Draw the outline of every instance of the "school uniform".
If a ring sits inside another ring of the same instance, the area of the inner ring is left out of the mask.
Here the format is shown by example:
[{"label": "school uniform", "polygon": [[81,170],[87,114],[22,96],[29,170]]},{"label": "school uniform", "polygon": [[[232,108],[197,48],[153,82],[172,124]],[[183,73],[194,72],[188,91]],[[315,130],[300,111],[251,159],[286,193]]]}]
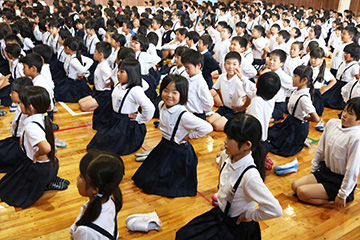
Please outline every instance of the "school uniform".
[{"label": "school uniform", "polygon": [[36,42],[38,43],[42,43],[42,39],[43,35],[39,29],[39,26],[36,24],[35,23],[33,32]]},{"label": "school uniform", "polygon": [[210,111],[214,104],[214,101],[212,96],[211,95],[205,80],[204,79],[202,75],[202,73],[198,73],[198,74],[188,78],[189,85],[188,100],[188,101],[185,106],[188,111],[201,118],[205,120],[206,118],[205,113],[209,111]]},{"label": "school uniform", "polygon": [[162,45],[166,44],[170,42],[175,38],[175,34],[173,30],[171,29],[167,30],[166,30],[163,34],[161,38],[162,40]]},{"label": "school uniform", "polygon": [[323,185],[329,198],[328,201],[334,201],[335,197],[337,196],[342,199],[346,199],[346,202],[351,202],[354,198],[354,192],[357,182],[360,160],[359,158],[360,154],[360,127],[356,126],[345,128],[342,127],[340,119],[331,119],[328,122],[317,146],[312,162],[311,172],[313,173],[318,182]]},{"label": "school uniform", "polygon": [[26,37],[22,40],[23,44],[23,49],[25,52],[26,53],[31,53],[33,48],[35,47],[35,46],[30,38]]},{"label": "school uniform", "polygon": [[56,86],[58,82],[65,78],[66,78],[66,73],[64,69],[64,61],[65,63],[66,54],[64,51],[64,46],[60,44],[59,44],[57,53],[54,56],[56,57],[50,65],[50,69],[53,81],[54,81],[55,86]]},{"label": "school uniform", "polygon": [[51,43],[50,47],[52,48],[54,54],[55,52],[55,55],[58,51],[59,45],[60,45],[58,41],[59,35],[58,33],[54,38],[54,35],[51,39]]},{"label": "school uniform", "polygon": [[26,76],[25,75],[23,71],[24,66],[23,65],[23,64],[19,62],[19,59],[17,59],[13,61],[10,61],[10,67],[11,75],[14,80],[17,78],[22,77]]},{"label": "school uniform", "polygon": [[186,71],[185,67],[183,66],[179,68],[175,65],[176,66],[173,66],[170,70],[169,74],[177,74],[182,76],[186,78],[186,79],[190,77],[189,76]]},{"label": "school uniform", "polygon": [[211,36],[213,43],[214,44],[215,44],[221,41],[221,37],[220,32],[215,29],[211,26],[207,29],[209,35]]},{"label": "school uniform", "polygon": [[158,55],[157,52],[156,46],[154,44],[150,43],[149,42],[149,47],[146,52],[151,55],[156,55],[154,56]]},{"label": "school uniform", "polygon": [[[126,155],[137,151],[141,146],[144,140],[146,133],[146,128],[145,123],[150,120],[153,116],[155,108],[151,101],[146,96],[141,86],[136,86],[128,89],[126,83],[125,85],[117,84],[112,93],[112,103],[113,111],[112,123],[98,131],[88,145],[86,150],[95,149],[103,150],[115,153],[119,155]],[[141,105],[142,109],[142,113],[138,113],[135,121],[130,120],[128,115],[131,113],[136,113]]]},{"label": "school uniform", "polygon": [[283,114],[287,112],[286,99],[290,94],[290,93],[294,88],[292,84],[293,82],[292,78],[287,74],[280,68],[274,72],[279,76],[281,83],[281,87],[277,94],[276,94],[274,98],[275,100],[275,106],[273,114],[272,112],[272,116],[275,120],[282,119],[283,119]]},{"label": "school uniform", "polygon": [[[188,239],[247,239],[252,240],[261,239],[261,233],[258,221],[261,221],[281,216],[282,212],[281,206],[263,182],[250,153],[235,163],[231,163],[231,157],[226,155],[225,151],[221,154],[219,168],[220,172],[219,181],[219,190],[217,195],[219,206],[195,218],[177,232],[176,237],[177,240]],[[236,222],[239,216],[246,211],[245,218],[251,222],[241,222],[238,226]]]},{"label": "school uniform", "polygon": [[50,110],[52,110],[54,106],[53,100],[54,96],[54,84],[52,80],[53,79],[46,78],[41,74],[40,74],[33,79],[32,80],[34,86],[38,86],[42,87],[46,89],[49,95],[50,99]]},{"label": "school uniform", "polygon": [[344,53],[343,51],[346,46],[352,43],[352,41],[348,43],[342,43],[335,48],[331,58],[330,64],[330,68],[333,75],[336,76],[337,71],[339,68],[342,61],[344,61]]},{"label": "school uniform", "polygon": [[320,88],[329,83],[329,81],[333,79],[334,77],[328,68],[325,68],[324,75],[324,81],[322,82],[316,81],[316,79],[320,71],[320,66],[314,67],[311,66],[311,67],[313,71],[313,77],[312,79],[315,91],[314,96],[314,100],[313,104],[315,108],[318,115],[321,117],[324,109],[324,102],[322,96],[322,95],[320,92]]},{"label": "school uniform", "polygon": [[75,35],[83,39],[86,34],[84,29],[79,29],[81,30],[76,30],[75,33]]},{"label": "school uniform", "polygon": [[278,35],[279,34],[274,34],[276,35],[271,35],[269,41],[270,41],[269,48],[269,52],[273,51],[278,44],[277,45],[276,39]]},{"label": "school uniform", "polygon": [[69,230],[70,234],[74,240],[87,239],[89,240],[116,239],[118,238],[117,221],[117,216],[116,207],[114,202],[110,197],[105,203],[101,204],[101,211],[97,219],[89,224],[77,226],[76,223],[81,218],[89,204],[89,201],[82,205],[81,210],[76,219],[76,221],[72,225]]},{"label": "school uniform", "polygon": [[[254,60],[253,65],[257,65],[261,67],[261,66],[265,64],[265,59],[262,59],[263,52],[264,52],[263,50],[267,44],[268,44],[269,40],[263,37],[259,37],[261,38],[255,39],[253,41],[253,47],[254,45],[253,52]],[[254,67],[258,70],[261,68]]]},{"label": "school uniform", "polygon": [[331,51],[331,52],[335,52],[334,51],[337,47],[342,45],[344,43],[341,40],[341,36],[337,37],[335,31],[333,31],[330,36],[329,38],[328,45],[329,47],[330,45]]},{"label": "school uniform", "polygon": [[337,81],[336,84],[322,95],[322,98],[324,102],[324,106],[329,108],[341,110],[345,108],[345,103],[341,95],[341,88],[345,86],[346,84],[354,79],[356,74],[359,74],[359,70],[360,68],[357,61],[353,61],[347,64],[344,60],[340,65],[337,72],[336,77]]},{"label": "school uniform", "polygon": [[115,68],[117,64],[116,63],[117,56],[120,49],[119,47],[119,49],[112,51],[112,52],[108,58],[107,57],[107,61],[110,67],[113,69]]},{"label": "school uniform", "polygon": [[21,150],[20,143],[20,138],[24,125],[24,121],[27,117],[27,114],[22,114],[21,109],[19,104],[15,111],[13,119],[11,123],[11,130],[12,136],[7,138],[0,141],[0,172],[7,172],[16,166],[20,162],[27,158],[23,151]]},{"label": "school uniform", "polygon": [[180,20],[179,19],[177,20],[171,20],[173,21],[173,25],[172,30],[175,32],[178,28],[182,27],[180,25]]},{"label": "school uniform", "polygon": [[10,71],[8,58],[5,50],[6,44],[5,46],[5,41],[6,40],[2,39],[0,41],[0,53],[1,51],[0,58],[0,76],[3,75],[5,76],[12,72],[10,72]]},{"label": "school uniform", "polygon": [[249,80],[244,77],[243,76],[241,81],[237,75],[235,75],[229,79],[227,77],[227,73],[222,73],[214,85],[214,89],[221,92],[221,96],[223,104],[216,112],[220,115],[228,119],[229,119],[240,112],[234,112],[233,107],[239,107],[243,105],[243,100],[246,99],[246,93],[243,87],[243,82]]},{"label": "school uniform", "polygon": [[94,61],[87,57],[81,55],[82,65],[76,57],[76,53],[72,55],[68,55],[65,60],[64,65],[64,69],[66,73],[66,77],[56,82],[55,93],[55,97],[57,101],[72,102],[78,102],[82,98],[92,93],[92,91],[89,87],[85,78],[78,80],[77,81],[77,77],[82,75],[88,72]]},{"label": "school uniform", "polygon": [[356,97],[360,97],[360,86],[359,81],[358,79],[354,79],[346,84],[341,90],[341,94],[345,103],[349,100]]},{"label": "school uniform", "polygon": [[290,76],[291,77],[293,77],[294,73],[292,72],[296,69],[295,68],[301,65],[305,65],[308,63],[304,63],[304,61],[298,56],[294,58],[293,58],[290,56],[288,56],[285,62],[284,67],[284,72]]},{"label": "school uniform", "polygon": [[274,50],[279,49],[279,50],[283,50],[286,54],[288,57],[290,54],[290,46],[285,42],[284,42],[280,44],[276,43],[278,44],[275,46]]},{"label": "school uniform", "polygon": [[198,159],[192,146],[188,141],[181,141],[186,135],[191,139],[202,137],[211,132],[212,128],[210,124],[205,121],[198,118],[185,110],[187,109],[182,105],[175,105],[168,109],[162,100],[158,106],[160,110],[160,130],[163,137],[160,143],[152,150],[150,154],[136,172],[132,178],[136,185],[148,193],[168,197],[174,197],[195,196],[197,193],[197,175],[196,171]]},{"label": "school uniform", "polygon": [[47,32],[43,33],[42,39],[42,43],[47,45],[50,46],[52,35],[51,36],[50,32],[46,31]]},{"label": "school uniform", "polygon": [[204,63],[202,71],[202,74],[207,84],[209,89],[211,89],[214,83],[212,78],[211,73],[216,70],[221,74],[221,70],[218,62],[216,61],[208,50],[206,50],[200,53],[204,56]]},{"label": "school uniform", "polygon": [[225,39],[227,40],[222,40],[222,41],[215,44],[214,49],[215,58],[219,63],[223,57],[229,52],[229,47],[231,42],[230,39]]},{"label": "school uniform", "polygon": [[34,164],[33,161],[34,155],[38,150],[37,144],[43,141],[47,141],[46,138],[44,118],[43,114],[36,114],[28,117],[24,120],[24,126],[22,135],[22,148],[27,158],[19,163],[19,164],[8,172],[0,181],[0,196],[1,200],[11,206],[26,208],[30,206],[42,196],[48,183],[49,183],[56,177],[58,170],[58,164],[54,165],[50,163],[50,160],[38,161]]},{"label": "school uniform", "polygon": [[304,65],[308,65],[310,58],[310,53],[305,53],[305,54],[300,57],[300,58],[304,63]]},{"label": "school uniform", "polygon": [[97,103],[98,103],[98,107],[94,110],[93,117],[93,129],[98,131],[105,126],[109,125],[111,122],[112,109],[111,106],[111,88],[106,86],[111,82],[110,78],[112,73],[111,69],[106,60],[99,63],[95,71],[94,82],[95,92],[94,97]]},{"label": "school uniform", "polygon": [[242,54],[242,63],[244,59],[247,59],[250,64],[252,64],[252,63],[254,59],[253,52],[252,54],[252,49],[250,48],[248,49],[244,52]]},{"label": "school uniform", "polygon": [[305,141],[309,131],[309,122],[304,121],[304,117],[316,111],[314,105],[313,107],[308,87],[300,90],[295,90],[290,96],[288,105],[287,105],[289,114],[286,119],[282,122],[276,124],[269,128],[268,133],[268,141],[269,151],[277,155],[286,157],[295,155],[302,150]]},{"label": "school uniform", "polygon": [[313,41],[318,42],[319,46],[320,47],[324,50],[325,54],[325,56],[328,52],[329,51],[323,38],[315,39],[317,38],[313,39],[307,38],[304,43],[303,48],[306,52],[307,47],[309,44],[309,43]]},{"label": "school uniform", "polygon": [[84,39],[84,43],[87,50],[86,54],[83,55],[93,56],[96,46],[96,43],[100,42],[100,41],[95,33],[94,35],[90,36],[91,35],[86,35]]}]

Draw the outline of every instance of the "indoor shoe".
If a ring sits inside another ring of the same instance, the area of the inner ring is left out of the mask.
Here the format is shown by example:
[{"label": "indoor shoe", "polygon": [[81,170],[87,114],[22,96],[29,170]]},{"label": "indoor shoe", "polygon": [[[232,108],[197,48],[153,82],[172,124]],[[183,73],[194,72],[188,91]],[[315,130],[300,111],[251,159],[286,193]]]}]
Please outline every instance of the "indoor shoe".
[{"label": "indoor shoe", "polygon": [[324,130],[325,124],[323,120],[321,119],[317,124],[315,128],[317,131],[323,132]]},{"label": "indoor shoe", "polygon": [[218,204],[217,193],[216,193],[212,196],[211,200],[212,198],[212,205],[216,207],[220,204]]},{"label": "indoor shoe", "polygon": [[0,116],[4,116],[8,113],[6,111],[0,109]]},{"label": "indoor shoe", "polygon": [[298,166],[296,165],[291,168],[289,168],[282,170],[278,170],[277,169],[276,174],[280,176],[281,175],[287,174],[290,173],[294,173],[298,171]]},{"label": "indoor shoe", "polygon": [[125,221],[128,229],[132,231],[138,231],[147,232],[151,230],[157,230],[161,228],[162,224],[162,223],[159,218],[155,211],[154,212],[145,214],[134,214],[127,217]]},{"label": "indoor shoe", "polygon": [[53,129],[53,131],[56,131],[60,129],[58,125],[54,123],[52,123]]},{"label": "indoor shoe", "polygon": [[144,160],[148,157],[146,156],[140,156],[142,157],[138,157],[134,160],[137,162],[141,162],[146,161]]},{"label": "indoor shoe", "polygon": [[46,186],[45,191],[50,190],[64,190],[68,188],[68,185],[63,182],[51,182]]},{"label": "indoor shoe", "polygon": [[153,123],[156,129],[157,128],[158,128],[160,124],[160,122],[158,121],[154,121]]},{"label": "indoor shoe", "polygon": [[273,162],[270,158],[271,157],[266,156],[265,159],[265,169],[270,170],[271,170],[274,163]]},{"label": "indoor shoe", "polygon": [[280,171],[296,167],[297,168],[299,164],[298,165],[298,161],[296,157],[292,162],[279,166],[275,166],[274,169],[276,171]]},{"label": "indoor shoe", "polygon": [[58,176],[57,175],[54,181],[54,182],[59,183],[65,183],[67,185],[71,184],[69,183],[71,182]]},{"label": "indoor shoe", "polygon": [[56,113],[58,112],[58,110],[56,106],[53,107],[53,112]]},{"label": "indoor shoe", "polygon": [[306,147],[310,147],[311,143],[307,138],[304,143],[305,148]]},{"label": "indoor shoe", "polygon": [[135,156],[138,157],[148,156],[152,150],[153,149],[142,152],[136,153],[135,152]]},{"label": "indoor shoe", "polygon": [[55,146],[61,148],[66,148],[67,145],[65,140],[61,140],[58,138],[56,138],[55,141]]},{"label": "indoor shoe", "polygon": [[16,103],[12,103],[9,109],[10,112],[15,112],[17,108],[18,105]]},{"label": "indoor shoe", "polygon": [[206,114],[204,114],[208,117],[211,116],[215,113],[214,110],[211,109],[210,111],[206,112]]}]

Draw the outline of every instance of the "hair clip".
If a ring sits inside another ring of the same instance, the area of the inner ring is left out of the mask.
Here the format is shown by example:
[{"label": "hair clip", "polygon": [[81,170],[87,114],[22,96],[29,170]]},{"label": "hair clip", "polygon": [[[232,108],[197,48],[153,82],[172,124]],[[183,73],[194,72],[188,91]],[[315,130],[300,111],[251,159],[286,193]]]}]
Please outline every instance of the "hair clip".
[{"label": "hair clip", "polygon": [[44,117],[48,116],[48,113],[46,112],[44,113],[43,114]]},{"label": "hair clip", "polygon": [[98,193],[96,194],[95,195],[95,196],[100,198],[104,196],[102,195],[104,194]]}]

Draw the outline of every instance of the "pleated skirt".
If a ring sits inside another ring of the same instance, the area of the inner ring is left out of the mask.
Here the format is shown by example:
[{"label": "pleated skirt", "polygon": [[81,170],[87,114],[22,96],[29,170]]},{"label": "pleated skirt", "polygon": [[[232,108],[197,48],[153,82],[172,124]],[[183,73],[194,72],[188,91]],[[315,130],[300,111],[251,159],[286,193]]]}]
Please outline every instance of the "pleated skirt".
[{"label": "pleated skirt", "polygon": [[15,137],[10,137],[0,141],[0,172],[7,172],[14,168],[16,166],[21,162],[28,158],[22,150],[19,143],[19,138]]},{"label": "pleated skirt", "polygon": [[343,110],[345,107],[345,101],[344,103],[341,93],[341,88],[347,84],[347,82],[341,81],[338,80],[335,85],[323,94],[322,97],[324,104],[324,106],[330,108],[339,110]]},{"label": "pleated skirt", "polygon": [[89,87],[85,78],[83,78],[80,80],[74,80],[66,77],[60,81],[58,81],[55,87],[54,92],[55,99],[58,101],[77,103],[81,98],[91,95],[93,93],[90,87]]}]

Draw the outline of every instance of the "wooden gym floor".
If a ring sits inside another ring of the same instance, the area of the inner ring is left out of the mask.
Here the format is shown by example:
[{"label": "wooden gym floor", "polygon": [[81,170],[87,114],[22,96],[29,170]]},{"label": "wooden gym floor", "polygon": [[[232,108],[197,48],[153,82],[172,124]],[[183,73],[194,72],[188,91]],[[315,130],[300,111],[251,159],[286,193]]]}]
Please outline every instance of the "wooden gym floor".
[{"label": "wooden gym floor", "polygon": [[[69,239],[69,228],[75,220],[81,206],[88,200],[77,193],[76,180],[79,173],[79,161],[86,152],[86,146],[95,133],[91,126],[92,122],[92,113],[82,114],[77,104],[70,104],[62,105],[55,103],[59,111],[55,115],[55,122],[60,126],[60,130],[54,133],[56,137],[66,141],[68,146],[64,149],[58,149],[57,156],[60,162],[59,176],[68,179],[71,183],[68,189],[64,191],[48,191],[32,206],[26,209],[14,208],[0,201],[0,239]],[[146,194],[135,186],[131,178],[141,163],[136,163],[134,154],[122,157],[125,163],[125,176],[120,186],[124,197],[124,205],[118,216],[119,239],[174,239],[176,231],[192,219],[212,208],[211,197],[217,190],[218,171],[215,156],[224,140],[224,133],[213,132],[205,137],[191,141],[199,158],[198,171],[198,194],[194,197],[186,197],[173,199]],[[355,192],[355,200],[344,209],[338,211],[331,206],[313,206],[299,202],[293,195],[291,184],[293,180],[310,173],[311,161],[321,134],[315,130],[315,124],[311,122],[309,137],[315,142],[308,148],[304,148],[300,153],[293,157],[286,158],[268,154],[276,165],[281,165],[291,161],[296,157],[300,163],[298,172],[284,176],[278,176],[271,170],[267,171],[266,185],[279,201],[283,209],[282,217],[260,223],[263,239],[360,239],[360,203],[359,188]],[[127,229],[125,222],[126,217],[132,214],[152,212],[156,211],[163,224],[162,228],[158,231],[152,231],[148,233],[132,232]],[[139,152],[155,147],[162,137],[159,130],[154,128],[153,119],[147,123],[147,134],[143,145]],[[10,113],[0,119],[0,139],[10,136],[10,123],[14,114]],[[325,109],[323,118],[326,122],[332,118],[336,118],[339,111]],[[1,109],[8,111],[8,108],[1,107]]]}]

